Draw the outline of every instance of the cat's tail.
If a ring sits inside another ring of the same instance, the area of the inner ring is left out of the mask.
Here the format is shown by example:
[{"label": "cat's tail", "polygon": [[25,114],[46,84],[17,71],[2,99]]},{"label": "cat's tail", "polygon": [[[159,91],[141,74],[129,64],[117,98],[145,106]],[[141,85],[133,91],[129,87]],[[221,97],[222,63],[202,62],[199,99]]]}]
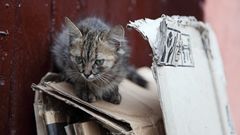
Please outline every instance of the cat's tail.
[{"label": "cat's tail", "polygon": [[127,79],[128,79],[133,82],[140,86],[144,87],[145,89],[147,87],[148,83],[141,75],[137,73],[136,69],[132,66],[128,66],[127,69],[128,70]]}]

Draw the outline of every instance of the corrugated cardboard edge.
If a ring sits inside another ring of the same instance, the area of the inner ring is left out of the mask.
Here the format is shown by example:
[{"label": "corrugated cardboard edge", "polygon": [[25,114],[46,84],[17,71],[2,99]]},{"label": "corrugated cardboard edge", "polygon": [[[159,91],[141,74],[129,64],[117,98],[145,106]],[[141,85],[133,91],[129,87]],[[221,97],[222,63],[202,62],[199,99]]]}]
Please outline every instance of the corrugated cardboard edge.
[{"label": "corrugated cardboard edge", "polygon": [[[141,123],[141,121],[137,120],[138,121],[134,122],[136,124],[131,123],[136,126],[131,126],[133,130],[126,130],[120,126],[116,123],[116,120],[120,120],[122,121],[124,119],[118,118],[117,117],[115,121],[109,121],[109,117],[107,118],[103,117],[97,112],[91,112],[91,110],[87,110],[90,108],[85,108],[85,106],[80,106],[74,102],[69,101],[67,98],[61,96],[61,94],[57,94],[56,91],[50,91],[54,88],[48,86],[48,84],[43,82],[39,85],[33,84],[32,86],[35,91],[41,91],[45,93],[47,94],[45,95],[50,95],[67,103],[68,104],[78,108],[93,116],[94,117],[106,127],[111,130],[118,134],[120,133],[123,134],[144,134],[150,135],[148,134],[156,135],[156,133],[163,134],[164,134],[164,126],[162,122],[161,112],[161,110],[158,114],[156,118],[156,109],[155,109],[151,107],[149,109],[151,108],[155,110],[154,116],[148,116],[144,117],[144,119],[148,119],[152,123],[147,122]],[[158,104],[158,98],[157,98],[155,93],[157,92],[156,88],[157,88],[153,78],[152,78],[151,74],[151,70],[148,68],[143,68],[142,67],[140,75],[142,73],[147,73],[146,79],[150,82],[150,86],[148,90],[144,89],[143,88],[139,89],[141,87],[134,85],[136,84],[127,85],[127,87],[134,87],[131,89],[136,89],[136,91],[130,93],[134,93],[138,91],[142,91],[142,89],[145,94],[136,93],[138,94],[137,95],[145,95],[144,97],[149,97],[151,95],[155,95],[154,101],[155,107],[157,102]],[[139,130],[139,126],[143,128]],[[157,106],[160,108],[159,104]],[[146,96],[147,93],[149,96]],[[150,93],[147,91],[151,91]],[[151,99],[150,97],[148,100]],[[130,117],[133,115],[129,116]]]},{"label": "corrugated cardboard edge", "polygon": [[[132,133],[130,132],[129,132],[124,129],[118,125],[113,122],[108,120],[108,119],[105,118],[100,116],[100,114],[96,113],[92,112],[94,111],[89,111],[89,109],[84,108],[86,107],[80,106],[77,104],[62,97],[57,95],[58,94],[52,94],[54,93],[50,92],[51,90],[52,88],[46,86],[45,88],[40,88],[44,86],[39,86],[35,84],[33,84],[32,87],[35,91],[42,91],[47,94],[52,96],[55,97],[55,98],[65,102],[67,104],[84,111],[85,112],[89,114],[101,122],[102,124],[106,126],[110,129],[114,131],[122,133],[122,134],[126,134],[127,135]],[[46,90],[46,89],[50,89],[50,90]],[[39,124],[42,125],[42,124],[43,123]],[[42,130],[42,129],[43,128],[39,129]]]},{"label": "corrugated cardboard edge", "polygon": [[44,114],[43,109],[44,111],[44,105],[42,101],[43,101],[42,96],[42,92],[40,91],[35,91],[35,97],[34,101],[35,100],[33,105],[34,107],[35,119],[36,123],[37,135],[47,135],[47,130],[44,118]]},{"label": "corrugated cardboard edge", "polygon": [[208,47],[205,48],[209,48],[209,52],[207,49],[206,52],[209,58],[209,65],[212,75],[213,81],[215,88],[214,88],[216,96],[216,100],[218,101],[218,109],[221,116],[221,120],[222,128],[223,128],[226,135],[235,135],[236,133],[233,126],[233,122],[231,117],[227,95],[226,88],[227,83],[226,82],[223,65],[222,59],[220,53],[220,51],[217,45],[218,45],[216,37],[211,27],[207,24],[208,25],[204,25],[205,31],[206,31],[207,37],[205,36],[204,35],[205,32],[202,32],[202,39],[207,41],[202,42]]},{"label": "corrugated cardboard edge", "polygon": [[76,123],[69,125],[65,126],[65,128],[67,135],[101,135],[101,130],[98,124],[98,123],[95,122],[97,121],[85,121],[87,122]]},{"label": "corrugated cardboard edge", "polygon": [[[58,88],[55,87],[51,85],[53,83],[49,82],[43,82],[43,86],[45,86],[50,87],[48,88],[56,91],[53,92],[56,92],[61,95],[64,95],[69,98],[80,103],[81,104],[85,106],[95,110],[101,113],[109,116],[114,119],[115,119],[124,123],[126,123],[128,122],[123,119],[118,118],[113,116],[113,115],[107,113],[99,109],[93,105],[84,101],[83,101],[80,99],[76,97],[73,97],[71,94],[62,92],[62,91],[57,90]],[[51,92],[51,90],[47,91],[50,92]]]}]

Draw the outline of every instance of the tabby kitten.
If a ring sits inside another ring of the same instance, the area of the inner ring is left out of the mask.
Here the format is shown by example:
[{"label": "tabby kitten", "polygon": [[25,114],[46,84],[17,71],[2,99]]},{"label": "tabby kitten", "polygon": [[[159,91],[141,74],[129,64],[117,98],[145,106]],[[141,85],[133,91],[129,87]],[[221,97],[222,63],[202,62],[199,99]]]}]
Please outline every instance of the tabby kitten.
[{"label": "tabby kitten", "polygon": [[54,58],[54,62],[56,66],[65,80],[72,83],[78,96],[82,99],[88,102],[92,102],[97,99],[101,99],[105,100],[114,104],[119,104],[121,101],[121,95],[119,94],[118,87],[119,83],[128,75],[131,79],[143,86],[146,86],[146,81],[139,76],[132,67],[128,65],[128,60],[130,52],[124,35],[124,31],[123,27],[119,25],[111,27],[99,19],[95,18],[87,18],[83,20],[76,24],[76,25],[72,23],[70,19],[65,18],[66,25],[61,33],[56,38],[52,49],[52,53]]}]

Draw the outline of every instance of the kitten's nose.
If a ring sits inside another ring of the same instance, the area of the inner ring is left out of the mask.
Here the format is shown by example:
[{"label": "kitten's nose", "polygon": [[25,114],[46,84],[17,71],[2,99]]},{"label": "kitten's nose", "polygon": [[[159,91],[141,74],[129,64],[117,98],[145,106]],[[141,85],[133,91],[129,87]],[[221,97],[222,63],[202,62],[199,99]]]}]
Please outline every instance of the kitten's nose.
[{"label": "kitten's nose", "polygon": [[92,67],[91,63],[86,63],[83,74],[84,74],[85,78],[89,78],[89,77],[92,73]]},{"label": "kitten's nose", "polygon": [[87,78],[92,74],[90,73],[84,73],[84,76]]}]

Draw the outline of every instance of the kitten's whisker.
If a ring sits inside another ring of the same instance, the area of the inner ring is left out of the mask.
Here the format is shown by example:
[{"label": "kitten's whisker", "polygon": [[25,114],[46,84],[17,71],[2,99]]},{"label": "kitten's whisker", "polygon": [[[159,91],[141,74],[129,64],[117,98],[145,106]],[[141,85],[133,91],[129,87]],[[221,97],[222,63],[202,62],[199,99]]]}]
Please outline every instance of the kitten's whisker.
[{"label": "kitten's whisker", "polygon": [[104,78],[100,77],[100,79],[99,77],[100,81],[104,83],[105,84],[107,84],[106,80]]},{"label": "kitten's whisker", "polygon": [[113,77],[113,75],[109,74],[103,74],[103,76]]},{"label": "kitten's whisker", "polygon": [[112,80],[113,79],[112,76],[108,75],[109,74],[105,74],[102,76],[108,79],[108,80]]},{"label": "kitten's whisker", "polygon": [[103,77],[101,77],[102,82],[106,85],[110,86],[111,84],[111,82],[107,79]]},{"label": "kitten's whisker", "polygon": [[108,83],[108,86],[112,89],[116,88],[114,87],[116,86],[112,84],[114,83],[110,82],[110,80],[109,80],[103,76],[102,75],[101,80],[103,80],[107,85]]}]

